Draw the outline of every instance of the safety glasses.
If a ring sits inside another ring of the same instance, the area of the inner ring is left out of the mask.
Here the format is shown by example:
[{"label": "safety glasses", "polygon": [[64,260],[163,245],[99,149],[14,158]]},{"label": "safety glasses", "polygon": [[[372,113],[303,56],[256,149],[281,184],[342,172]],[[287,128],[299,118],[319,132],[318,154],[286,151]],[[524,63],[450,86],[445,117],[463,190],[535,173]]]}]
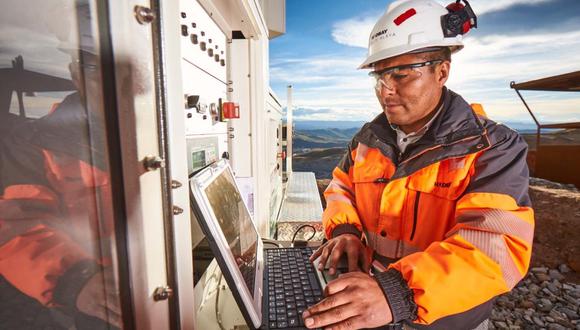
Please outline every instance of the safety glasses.
[{"label": "safety glasses", "polygon": [[402,65],[388,68],[378,71],[373,71],[369,73],[369,76],[374,77],[376,81],[375,88],[378,92],[384,87],[388,89],[392,89],[393,85],[400,86],[415,80],[423,74],[418,69],[422,67],[435,65],[444,61],[440,59],[436,60],[433,60],[424,62]]}]

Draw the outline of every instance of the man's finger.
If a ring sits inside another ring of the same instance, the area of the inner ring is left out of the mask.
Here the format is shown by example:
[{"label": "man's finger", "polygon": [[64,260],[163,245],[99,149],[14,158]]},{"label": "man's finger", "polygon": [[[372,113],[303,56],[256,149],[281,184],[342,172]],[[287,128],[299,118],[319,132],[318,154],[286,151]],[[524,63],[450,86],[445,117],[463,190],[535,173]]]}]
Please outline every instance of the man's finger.
[{"label": "man's finger", "polygon": [[343,246],[344,245],[339,242],[335,244],[333,248],[329,258],[328,265],[330,275],[334,275],[335,271],[340,259],[344,253]]},{"label": "man's finger", "polygon": [[361,261],[362,267],[363,272],[368,273],[370,269],[371,265],[371,261],[370,258],[367,257],[366,249],[363,248],[360,252],[360,256],[359,257]]},{"label": "man's finger", "polygon": [[355,309],[351,308],[347,303],[346,305],[340,305],[340,306],[307,316],[304,321],[306,326],[310,328],[318,328],[344,321],[349,319],[357,314]]},{"label": "man's finger", "polygon": [[359,271],[359,266],[358,264],[359,260],[359,255],[358,251],[354,253],[352,252],[347,255],[348,257],[348,268],[349,272]]},{"label": "man's finger", "polygon": [[353,278],[352,274],[358,274],[356,273],[346,273],[348,274],[343,274],[338,278],[328,283],[325,288],[324,291],[325,296],[329,296],[335,294],[344,290],[351,284],[352,284]]},{"label": "man's finger", "polygon": [[342,305],[349,304],[353,298],[349,296],[350,295],[340,292],[330,296],[326,297],[318,303],[310,307],[304,312],[303,316],[305,317],[323,312],[337,307]]},{"label": "man's finger", "polygon": [[363,317],[358,316],[354,316],[350,318],[334,324],[329,327],[328,327],[324,329],[341,330],[351,330],[356,329],[365,328],[365,321]]},{"label": "man's finger", "polygon": [[326,243],[322,245],[309,257],[309,261],[312,262],[321,255],[322,251],[323,251],[327,244],[328,243]]},{"label": "man's finger", "polygon": [[325,266],[329,255],[333,248],[334,244],[331,243],[324,247],[324,248],[320,255],[319,261],[318,270],[323,271]]}]

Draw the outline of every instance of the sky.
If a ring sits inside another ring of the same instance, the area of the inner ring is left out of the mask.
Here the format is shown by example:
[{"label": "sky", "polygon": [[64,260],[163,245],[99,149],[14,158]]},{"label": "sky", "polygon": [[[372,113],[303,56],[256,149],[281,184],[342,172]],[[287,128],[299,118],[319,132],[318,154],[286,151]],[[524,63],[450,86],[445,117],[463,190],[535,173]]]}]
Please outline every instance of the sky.
[{"label": "sky", "polygon": [[[382,15],[391,1],[380,0],[286,0],[286,34],[270,41],[270,84],[282,102],[286,104],[286,85],[293,85],[294,120],[368,121],[382,111],[374,94],[372,79],[368,77],[368,70],[356,70],[367,55],[368,36],[378,18]],[[520,82],[580,70],[580,0],[471,0],[471,4],[478,17],[478,28],[471,31],[464,38],[465,49],[452,56],[451,76],[446,86],[462,95],[469,103],[481,103],[490,118],[505,122],[534,123],[514,90],[509,87],[510,81]],[[557,122],[580,121],[580,92],[522,92],[528,103],[541,122]],[[452,1],[437,1],[444,6]]]}]

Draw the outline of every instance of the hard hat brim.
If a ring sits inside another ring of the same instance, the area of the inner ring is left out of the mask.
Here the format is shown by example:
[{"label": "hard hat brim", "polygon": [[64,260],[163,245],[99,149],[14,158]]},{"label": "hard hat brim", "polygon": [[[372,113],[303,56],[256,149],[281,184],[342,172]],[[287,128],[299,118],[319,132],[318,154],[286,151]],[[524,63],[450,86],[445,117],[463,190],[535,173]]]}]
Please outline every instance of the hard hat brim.
[{"label": "hard hat brim", "polygon": [[398,47],[385,49],[378,52],[368,57],[357,69],[372,69],[373,64],[379,61],[401,55],[405,54],[412,53],[417,50],[424,48],[443,47],[450,47],[453,54],[463,48],[463,43],[456,38],[444,38],[441,42],[435,43],[431,42],[427,43],[413,45],[411,48],[409,45],[402,45]]}]

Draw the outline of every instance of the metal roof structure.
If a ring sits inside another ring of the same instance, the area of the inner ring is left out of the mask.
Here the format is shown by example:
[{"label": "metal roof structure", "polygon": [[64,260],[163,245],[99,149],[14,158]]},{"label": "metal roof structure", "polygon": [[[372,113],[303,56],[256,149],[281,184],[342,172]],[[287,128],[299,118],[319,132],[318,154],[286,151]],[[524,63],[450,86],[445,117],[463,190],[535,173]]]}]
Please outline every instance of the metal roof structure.
[{"label": "metal roof structure", "polygon": [[576,71],[568,73],[529,81],[520,83],[511,82],[510,87],[517,90],[524,90],[547,91],[557,91],[580,92],[580,71]]},{"label": "metal roof structure", "polygon": [[536,91],[563,92],[580,92],[580,71],[577,71],[563,74],[529,81],[520,83],[511,82],[510,87],[514,89],[520,98],[536,124],[537,128],[536,137],[536,149],[533,153],[532,159],[529,157],[532,152],[528,153],[528,163],[536,176],[559,182],[573,183],[578,187],[580,187],[580,145],[576,144],[561,144],[540,146],[541,139],[540,138],[542,129],[580,129],[580,122],[569,122],[544,124],[540,123],[521,94],[519,90]]},{"label": "metal roof structure", "polygon": [[510,87],[515,90],[533,119],[537,127],[537,148],[539,148],[541,130],[542,128],[553,129],[561,129],[580,128],[580,122],[557,123],[545,124],[540,123],[521,94],[520,90],[538,91],[573,92],[580,92],[580,71],[575,71],[569,73],[548,77],[538,79],[520,83],[517,83],[513,81],[510,83]]}]

